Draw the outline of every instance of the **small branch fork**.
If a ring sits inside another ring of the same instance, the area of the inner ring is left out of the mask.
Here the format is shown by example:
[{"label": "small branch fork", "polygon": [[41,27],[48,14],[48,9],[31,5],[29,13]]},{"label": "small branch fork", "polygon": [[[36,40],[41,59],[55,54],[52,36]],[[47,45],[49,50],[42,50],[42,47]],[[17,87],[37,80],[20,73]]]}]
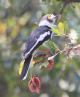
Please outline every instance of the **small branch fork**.
[{"label": "small branch fork", "polygon": [[62,15],[64,11],[64,10],[67,6],[68,5],[72,3],[80,3],[80,0],[62,0],[63,4],[63,5],[59,13],[59,15],[61,15],[62,17]]},{"label": "small branch fork", "polygon": [[69,52],[75,50],[79,50],[80,52],[80,44],[77,45],[73,47],[70,47],[66,48],[61,51],[58,51],[57,53],[50,57],[48,57],[48,60],[52,60],[53,59],[59,54],[65,53],[66,51]]}]

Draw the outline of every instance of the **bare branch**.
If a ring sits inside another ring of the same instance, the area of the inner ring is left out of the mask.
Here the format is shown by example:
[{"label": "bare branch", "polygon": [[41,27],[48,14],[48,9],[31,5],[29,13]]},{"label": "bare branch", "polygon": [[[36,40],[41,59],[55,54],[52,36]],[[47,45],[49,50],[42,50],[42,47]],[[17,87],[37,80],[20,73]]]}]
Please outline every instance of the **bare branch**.
[{"label": "bare branch", "polygon": [[53,59],[59,54],[65,53],[66,51],[69,52],[76,50],[75,51],[77,55],[77,53],[80,54],[80,53],[76,52],[77,51],[79,51],[80,52],[80,44],[77,45],[73,47],[70,47],[66,48],[61,51],[58,52],[54,55],[50,57],[48,57],[48,60],[52,60]]}]

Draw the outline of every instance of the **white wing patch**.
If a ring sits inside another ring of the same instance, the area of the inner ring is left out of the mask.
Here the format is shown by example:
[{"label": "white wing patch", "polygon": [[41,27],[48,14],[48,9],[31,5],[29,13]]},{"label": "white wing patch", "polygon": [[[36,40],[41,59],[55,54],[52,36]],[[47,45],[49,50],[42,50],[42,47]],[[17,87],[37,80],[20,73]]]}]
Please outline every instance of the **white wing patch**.
[{"label": "white wing patch", "polygon": [[44,34],[40,35],[39,40],[38,38],[37,42],[44,40],[44,38],[48,35],[50,35],[50,31],[46,32]]},{"label": "white wing patch", "polygon": [[45,32],[45,33],[40,35],[40,36],[34,45],[29,51],[29,52],[26,53],[25,56],[22,57],[25,59],[35,47],[40,41],[43,41],[46,36],[50,35],[50,31],[47,32]]}]

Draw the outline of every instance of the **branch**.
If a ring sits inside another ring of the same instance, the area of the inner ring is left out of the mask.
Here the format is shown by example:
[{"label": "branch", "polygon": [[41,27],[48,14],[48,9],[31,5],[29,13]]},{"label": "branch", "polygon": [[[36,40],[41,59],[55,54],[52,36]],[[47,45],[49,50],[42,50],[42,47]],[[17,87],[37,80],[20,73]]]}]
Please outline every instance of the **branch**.
[{"label": "branch", "polygon": [[69,55],[71,51],[74,51],[76,54],[77,56],[77,53],[80,57],[80,44],[77,45],[73,47],[70,47],[66,48],[61,51],[59,51],[54,55],[50,57],[48,57],[48,60],[51,60],[55,58],[58,54],[62,54],[63,53],[68,52]]},{"label": "branch", "polygon": [[80,0],[61,0],[64,2],[70,3],[75,2],[73,3],[80,2]]},{"label": "branch", "polygon": [[63,2],[63,6],[61,10],[60,9],[60,14],[62,14],[66,6],[71,3],[77,3],[78,2],[79,4],[80,0],[62,0]]}]

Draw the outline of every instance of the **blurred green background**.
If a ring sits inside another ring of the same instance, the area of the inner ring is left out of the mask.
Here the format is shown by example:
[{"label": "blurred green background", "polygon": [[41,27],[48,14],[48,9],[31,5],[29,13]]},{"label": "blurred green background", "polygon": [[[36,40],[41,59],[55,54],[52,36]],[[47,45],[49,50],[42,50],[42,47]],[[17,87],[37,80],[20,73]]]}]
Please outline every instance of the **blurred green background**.
[{"label": "blurred green background", "polygon": [[[18,72],[19,64],[21,61],[21,49],[22,45],[27,39],[30,33],[35,27],[42,15],[49,13],[59,13],[63,5],[63,4],[62,0],[0,0],[0,97],[80,97],[80,57],[78,57],[71,59],[67,61],[67,58],[62,55],[63,56],[58,56],[55,61],[55,66],[52,71],[47,71],[43,70],[39,72],[39,74],[41,81],[41,89],[40,94],[32,94],[28,89],[27,83],[29,79],[28,79],[25,81],[20,81],[19,78]],[[79,35],[79,41],[77,42],[80,42],[80,4],[78,3],[72,3],[65,8],[62,17],[62,21],[66,21],[68,25],[68,28],[66,29],[74,29]],[[54,46],[50,45],[50,42],[49,44],[50,48],[53,52],[54,50]],[[36,71],[37,73],[38,75],[38,71]]]}]

